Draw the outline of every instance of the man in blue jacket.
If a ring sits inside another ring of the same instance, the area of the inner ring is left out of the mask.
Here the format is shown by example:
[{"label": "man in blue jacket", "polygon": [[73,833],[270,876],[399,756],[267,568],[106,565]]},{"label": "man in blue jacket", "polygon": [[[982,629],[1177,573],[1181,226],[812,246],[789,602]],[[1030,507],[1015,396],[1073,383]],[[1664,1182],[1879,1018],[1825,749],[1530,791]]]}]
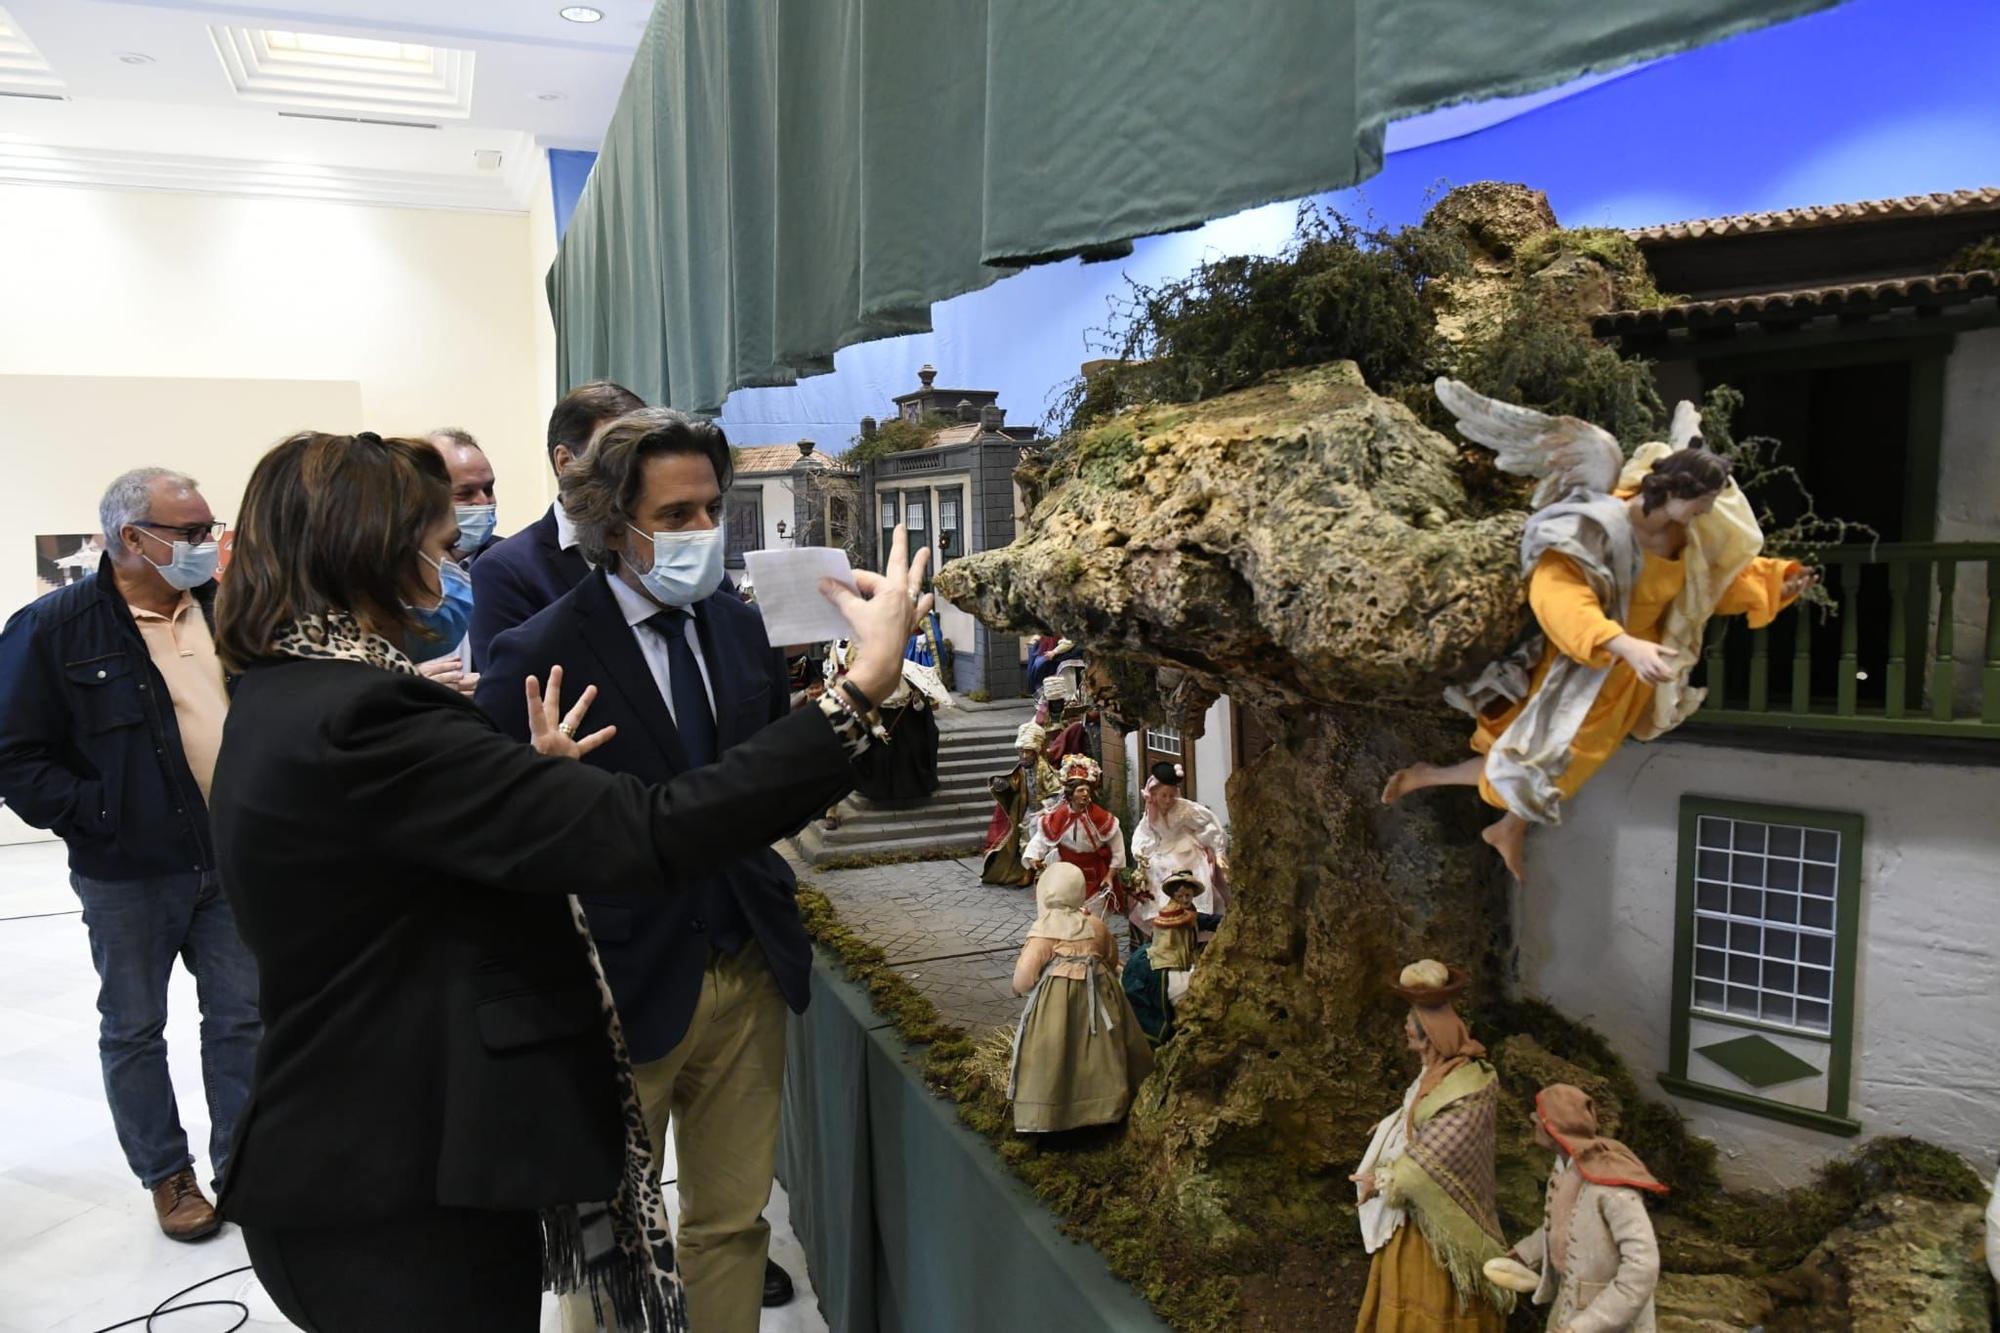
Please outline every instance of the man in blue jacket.
[{"label": "man in blue jacket", "polygon": [[[732,472],[727,440],[715,425],[665,408],[620,416],[564,476],[561,500],[594,567],[575,589],[493,643],[475,699],[504,732],[527,739],[524,679],[561,668],[566,699],[596,688],[588,726],[617,734],[583,761],[657,784],[709,763],[791,710],[786,660],[768,641],[759,612],[739,599],[724,580],[722,511]],[[738,860],[683,895],[592,897],[581,899],[622,1022],[647,1130],[657,1146],[674,1130],[681,1215],[675,1238],[692,1327],[706,1333],[756,1333],[760,1304],[781,1304],[793,1294],[789,1277],[767,1258],[769,1228],[761,1216],[770,1194],[782,1092],[787,1008],[805,1008],[811,955],[788,865],[769,849]],[[596,1329],[587,1299],[565,1298],[565,1333]]]},{"label": "man in blue jacket", "polygon": [[[473,662],[483,671],[495,637],[520,625],[580,583],[590,568],[578,548],[576,532],[558,502],[539,520],[488,549],[471,569],[475,605],[468,640]],[[600,425],[644,405],[640,397],[610,381],[592,381],[573,388],[553,409],[545,435],[550,465],[559,480],[567,466],[586,451]]]},{"label": "man in blue jacket", "polygon": [[24,607],[0,633],[0,796],[27,822],[63,837],[99,980],[100,1059],[114,1125],[129,1166],[152,1195],[160,1227],[173,1240],[195,1240],[214,1233],[221,1223],[197,1181],[171,1083],[164,1032],[171,966],[180,957],[195,978],[200,1005],[203,1073],[211,1121],[210,1162],[217,1181],[226,1168],[232,1133],[248,1092],[259,1035],[255,968],[217,883],[206,799],[228,707],[228,686],[211,638],[219,525],[193,480],[163,468],[130,471],[112,483],[99,506],[106,553],[96,573]]}]

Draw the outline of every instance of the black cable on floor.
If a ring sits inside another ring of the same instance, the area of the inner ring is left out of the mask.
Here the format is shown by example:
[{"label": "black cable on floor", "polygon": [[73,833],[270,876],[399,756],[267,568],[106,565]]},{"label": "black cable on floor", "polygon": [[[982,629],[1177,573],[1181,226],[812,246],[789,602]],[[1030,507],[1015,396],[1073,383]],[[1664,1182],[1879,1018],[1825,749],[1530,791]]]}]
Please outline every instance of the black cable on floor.
[{"label": "black cable on floor", "polygon": [[251,1271],[251,1266],[246,1264],[195,1283],[164,1299],[149,1312],[93,1331],[93,1333],[109,1333],[143,1323],[146,1333],[154,1333],[153,1321],[159,1317],[200,1308],[233,1308],[240,1312],[237,1321],[218,1333],[235,1333],[250,1321],[249,1307],[241,1301],[231,1299],[198,1301],[183,1305],[172,1305],[176,1301],[200,1288],[233,1276]]}]

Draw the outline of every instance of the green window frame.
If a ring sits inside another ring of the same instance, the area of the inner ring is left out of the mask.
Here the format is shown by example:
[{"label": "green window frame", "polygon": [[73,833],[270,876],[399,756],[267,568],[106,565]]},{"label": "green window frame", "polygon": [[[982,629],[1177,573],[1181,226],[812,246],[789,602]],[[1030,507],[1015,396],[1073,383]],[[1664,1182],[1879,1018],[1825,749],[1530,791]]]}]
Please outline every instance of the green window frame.
[{"label": "green window frame", "polygon": [[[1858,1135],[1862,1126],[1848,1115],[1854,1034],[1854,995],[1864,823],[1860,814],[1687,795],[1681,799],[1669,1069],[1657,1076],[1668,1093],[1841,1136]],[[1759,1094],[1763,1088],[1799,1087],[1788,1099]]]}]

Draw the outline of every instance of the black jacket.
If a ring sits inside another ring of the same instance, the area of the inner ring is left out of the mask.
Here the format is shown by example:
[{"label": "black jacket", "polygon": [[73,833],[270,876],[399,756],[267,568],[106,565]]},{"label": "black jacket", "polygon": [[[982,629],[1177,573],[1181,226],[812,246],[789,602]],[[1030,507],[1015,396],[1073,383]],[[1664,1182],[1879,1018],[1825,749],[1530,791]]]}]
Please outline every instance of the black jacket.
[{"label": "black jacket", "polygon": [[660,786],[536,752],[501,735],[470,702],[423,678],[344,661],[289,661],[256,667],[242,679],[225,732],[211,802],[221,875],[243,937],[259,963],[264,1039],[220,1202],[230,1219],[272,1226],[360,1221],[431,1205],[517,1209],[608,1198],[623,1147],[608,1039],[581,939],[573,930],[564,893],[672,895],[716,865],[752,852],[848,790],[852,765],[823,717],[803,713],[768,728],[709,768]]},{"label": "black jacket", "polygon": [[[635,1063],[666,1056],[684,1035],[700,994],[712,924],[732,901],[792,1008],[803,1011],[808,994],[811,948],[795,904],[795,878],[784,860],[767,846],[731,863],[686,894],[664,899],[584,897],[583,901],[623,1022]],[[584,725],[586,732],[616,724],[619,734],[584,761],[649,782],[665,782],[689,768],[679,733],[602,569],[525,624],[498,637],[481,676],[476,701],[506,734],[527,739],[524,678],[531,673],[546,684],[552,665],[564,668],[563,699],[572,703],[592,684],[600,691]],[[785,659],[768,642],[759,612],[725,590],[699,604],[696,620],[714,696],[718,746],[725,752],[790,711]]]},{"label": "black jacket", "polygon": [[577,550],[561,550],[553,508],[532,525],[485,549],[470,569],[475,602],[468,636],[474,661],[482,666],[491,660],[492,642],[502,633],[521,625],[581,583],[590,568]]},{"label": "black jacket", "polygon": [[[87,878],[116,881],[209,870],[214,864],[207,807],[184,755],[173,703],[114,578],[108,555],[95,574],[42,597],[13,615],[0,635],[0,797],[28,823],[52,831],[68,843],[70,869]],[[192,591],[212,629],[216,585],[212,581]]]}]

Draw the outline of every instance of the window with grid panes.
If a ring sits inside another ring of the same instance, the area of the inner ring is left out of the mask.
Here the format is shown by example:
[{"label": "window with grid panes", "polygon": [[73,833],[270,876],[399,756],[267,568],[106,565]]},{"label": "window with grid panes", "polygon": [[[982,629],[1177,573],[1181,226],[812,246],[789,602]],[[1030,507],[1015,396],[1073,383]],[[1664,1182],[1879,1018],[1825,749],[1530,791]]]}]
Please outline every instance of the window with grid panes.
[{"label": "window with grid panes", "polygon": [[1672,1069],[1661,1080],[1677,1093],[1847,1134],[1859,1127],[1845,1118],[1852,1039],[1852,987],[1858,904],[1862,821],[1858,815],[1688,797],[1682,801]]}]

